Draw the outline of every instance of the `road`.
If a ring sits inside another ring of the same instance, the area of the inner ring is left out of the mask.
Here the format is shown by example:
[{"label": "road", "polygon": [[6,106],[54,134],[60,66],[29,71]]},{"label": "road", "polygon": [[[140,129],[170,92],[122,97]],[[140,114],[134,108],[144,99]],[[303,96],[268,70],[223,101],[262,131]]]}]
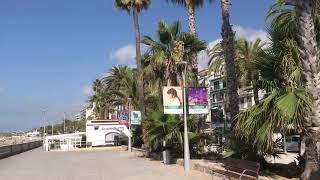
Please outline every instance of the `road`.
[{"label": "road", "polygon": [[4,159],[0,160],[0,179],[7,180],[91,180],[201,180],[215,180],[219,179],[209,175],[194,171],[187,175],[184,173],[183,168],[177,165],[164,165],[157,161],[152,161],[148,159],[136,157],[132,154],[116,149],[84,151],[62,152],[45,152],[40,148],[33,150]]}]

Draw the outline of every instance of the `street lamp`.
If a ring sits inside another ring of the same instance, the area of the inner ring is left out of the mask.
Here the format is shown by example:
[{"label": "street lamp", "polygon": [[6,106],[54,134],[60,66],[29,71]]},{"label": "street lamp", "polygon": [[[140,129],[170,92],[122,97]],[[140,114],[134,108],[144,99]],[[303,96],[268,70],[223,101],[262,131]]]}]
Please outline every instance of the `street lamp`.
[{"label": "street lamp", "polygon": [[63,121],[64,125],[64,134],[67,134],[65,133],[66,131],[66,123],[65,125],[66,119],[66,112],[64,112],[64,117]]},{"label": "street lamp", "polygon": [[46,131],[46,120],[45,113],[48,111],[46,110],[48,109],[44,108],[41,110],[43,114],[43,120],[44,126],[43,133],[43,137],[45,137]]},{"label": "street lamp", "polygon": [[132,135],[131,128],[131,102],[132,98],[128,98],[128,104],[129,108],[128,109],[129,113],[128,111],[129,123],[128,121],[129,125],[129,131],[128,144],[128,148],[129,152],[132,152],[132,146],[131,133]]},{"label": "street lamp", "polygon": [[183,78],[183,95],[184,113],[184,168],[185,172],[189,172],[190,170],[190,160],[189,143],[188,137],[187,120],[187,105],[186,101],[187,97],[186,92],[186,76],[187,64],[189,64],[185,61],[181,61],[181,65],[182,63],[184,66],[184,70],[182,74]]}]

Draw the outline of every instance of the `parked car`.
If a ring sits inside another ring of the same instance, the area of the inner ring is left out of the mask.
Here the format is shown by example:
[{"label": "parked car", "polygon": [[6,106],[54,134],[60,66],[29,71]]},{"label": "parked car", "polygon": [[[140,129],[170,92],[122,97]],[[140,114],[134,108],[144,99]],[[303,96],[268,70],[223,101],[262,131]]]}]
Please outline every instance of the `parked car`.
[{"label": "parked car", "polygon": [[287,151],[295,152],[299,152],[299,142],[300,136],[298,135],[294,135],[290,136],[287,136],[286,139],[286,147]]}]

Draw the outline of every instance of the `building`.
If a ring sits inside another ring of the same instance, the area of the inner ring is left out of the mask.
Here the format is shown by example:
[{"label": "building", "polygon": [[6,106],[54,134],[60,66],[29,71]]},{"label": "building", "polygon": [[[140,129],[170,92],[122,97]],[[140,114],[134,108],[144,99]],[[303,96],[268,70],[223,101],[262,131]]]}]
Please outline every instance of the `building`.
[{"label": "building", "polygon": [[82,120],[86,120],[86,109],[83,110],[79,113],[75,114],[75,120],[78,121]]},{"label": "building", "polygon": [[[210,126],[211,128],[222,127],[228,127],[231,125],[230,114],[230,110],[228,104],[228,98],[226,77],[223,70],[218,73],[211,73],[207,70],[201,70],[198,74],[199,83],[203,86],[208,87],[208,93],[209,113],[206,121]],[[239,105],[240,111],[243,111],[255,104],[254,99],[252,86],[245,87],[240,87],[238,91],[239,97]],[[266,93],[263,91],[259,91],[259,100],[263,99]]]},{"label": "building", "polygon": [[93,146],[117,145],[116,139],[123,135],[125,136],[129,136],[128,123],[123,121],[115,120],[88,120],[86,124],[86,137],[87,143],[89,143]]}]

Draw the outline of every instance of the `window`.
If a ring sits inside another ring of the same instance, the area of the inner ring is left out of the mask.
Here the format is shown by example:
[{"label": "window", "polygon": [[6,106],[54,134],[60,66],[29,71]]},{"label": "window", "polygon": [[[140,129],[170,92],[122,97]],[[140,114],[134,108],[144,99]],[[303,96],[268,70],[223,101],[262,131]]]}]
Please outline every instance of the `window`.
[{"label": "window", "polygon": [[94,126],[94,130],[98,130],[99,128],[99,126]]},{"label": "window", "polygon": [[217,99],[217,101],[223,101],[224,99],[224,93],[219,93]]},{"label": "window", "polygon": [[214,84],[214,90],[219,90],[220,88],[220,87],[219,83],[220,85],[219,81],[215,81]]},{"label": "window", "polygon": [[226,88],[227,85],[225,79],[223,82],[223,88]]},{"label": "window", "polygon": [[216,94],[211,94],[211,98],[212,102],[216,102]]}]

